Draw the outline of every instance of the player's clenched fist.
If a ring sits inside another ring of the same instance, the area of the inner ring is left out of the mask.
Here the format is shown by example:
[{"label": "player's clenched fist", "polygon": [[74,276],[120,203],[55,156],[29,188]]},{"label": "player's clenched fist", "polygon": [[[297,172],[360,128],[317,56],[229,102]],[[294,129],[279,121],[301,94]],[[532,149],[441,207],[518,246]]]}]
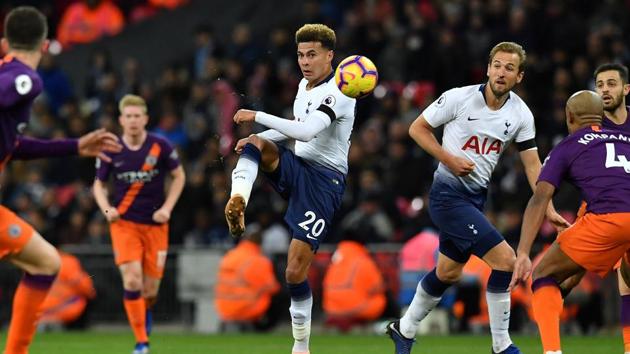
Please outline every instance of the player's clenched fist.
[{"label": "player's clenched fist", "polygon": [[120,215],[116,208],[112,207],[105,209],[103,213],[109,223],[111,223],[117,221],[120,217]]},{"label": "player's clenched fist", "polygon": [[233,119],[235,123],[239,124],[247,122],[253,122],[255,119],[256,111],[249,110],[245,109],[239,109],[235,114]]},{"label": "player's clenched fist", "polygon": [[168,222],[170,218],[170,211],[164,208],[160,208],[154,212],[152,217],[154,221],[161,224],[164,223]]},{"label": "player's clenched fist", "polygon": [[465,176],[469,174],[474,170],[475,164],[471,161],[465,158],[456,156],[452,156],[444,162],[450,170],[457,176]]}]

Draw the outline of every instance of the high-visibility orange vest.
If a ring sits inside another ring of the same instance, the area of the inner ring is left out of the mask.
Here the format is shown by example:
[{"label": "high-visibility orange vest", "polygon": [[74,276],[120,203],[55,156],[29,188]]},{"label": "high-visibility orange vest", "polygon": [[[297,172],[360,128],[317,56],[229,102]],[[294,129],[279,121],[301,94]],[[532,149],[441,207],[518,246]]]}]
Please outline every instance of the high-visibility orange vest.
[{"label": "high-visibility orange vest", "polygon": [[124,18],[122,13],[118,7],[110,1],[105,0],[97,8],[91,9],[83,2],[77,2],[69,6],[64,13],[57,30],[57,38],[62,45],[66,47],[76,44],[89,43],[105,35],[114,35],[120,32],[124,25]]},{"label": "high-visibility orange vest", "polygon": [[327,315],[333,317],[343,317],[367,321],[377,319],[382,313],[386,305],[385,286],[381,273],[364,246],[354,241],[341,241],[333,256],[332,261],[325,275],[323,283],[323,308]]},{"label": "high-visibility orange vest", "polygon": [[68,253],[60,252],[61,260],[61,266],[60,271],[41,308],[42,314],[40,321],[48,322],[69,323],[77,319],[83,312],[87,304],[88,299],[94,298],[96,294],[91,277],[83,270],[79,261],[76,257]]},{"label": "high-visibility orange vest", "polygon": [[279,292],[280,286],[275,277],[271,261],[262,254],[260,246],[252,241],[242,240],[236,247],[228,252],[220,262],[215,297],[215,305],[220,316],[223,321],[241,321],[246,322],[259,320],[269,308],[273,294]]}]

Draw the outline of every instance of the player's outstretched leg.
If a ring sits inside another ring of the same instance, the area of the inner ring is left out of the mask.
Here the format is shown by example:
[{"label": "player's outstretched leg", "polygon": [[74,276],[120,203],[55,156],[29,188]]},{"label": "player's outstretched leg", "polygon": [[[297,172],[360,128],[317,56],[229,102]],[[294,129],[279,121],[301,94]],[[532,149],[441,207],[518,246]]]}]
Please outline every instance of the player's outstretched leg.
[{"label": "player's outstretched leg", "polygon": [[400,320],[390,323],[387,328],[387,333],[395,344],[396,354],[407,354],[411,352],[411,348],[420,322],[427,316],[430,311],[437,306],[440,301],[443,294],[451,284],[441,281],[437,276],[436,269],[433,269],[419,282],[413,299],[408,309]]},{"label": "player's outstretched leg", "polygon": [[239,237],[245,232],[245,224],[244,217],[245,209],[250,197],[252,188],[257,176],[258,170],[261,160],[261,151],[253,143],[247,143],[243,148],[236,166],[232,173],[232,182],[231,197],[225,208],[225,216],[229,228],[230,234],[235,237]]}]

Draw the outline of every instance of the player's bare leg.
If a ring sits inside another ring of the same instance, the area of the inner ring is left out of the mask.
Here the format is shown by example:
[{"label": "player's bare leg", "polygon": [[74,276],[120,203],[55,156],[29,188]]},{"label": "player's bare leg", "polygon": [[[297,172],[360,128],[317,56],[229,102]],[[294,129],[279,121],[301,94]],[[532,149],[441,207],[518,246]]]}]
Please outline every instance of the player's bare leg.
[{"label": "player's bare leg", "polygon": [[564,281],[575,274],[583,271],[583,268],[577,264],[562,251],[558,244],[554,243],[534,270],[532,277],[533,281],[532,285],[533,295],[532,302],[534,317],[539,328],[544,353],[548,353],[561,354],[559,321],[563,306],[563,301],[559,285]]},{"label": "player's bare leg", "polygon": [[238,238],[245,232],[245,222],[244,218],[245,210],[250,197],[252,188],[257,176],[259,166],[264,172],[271,172],[275,170],[279,163],[279,152],[275,143],[252,134],[249,138],[241,139],[237,145],[236,149],[240,156],[236,166],[232,173],[232,183],[231,196],[225,208],[225,215],[229,230],[231,235]]},{"label": "player's bare leg", "polygon": [[294,344],[292,350],[292,354],[308,354],[311,326],[311,312],[313,301],[312,293],[307,281],[307,274],[314,255],[311,245],[301,240],[293,239],[291,242],[288,253],[288,261],[285,275],[291,297],[291,302],[290,311],[292,323],[292,331],[294,339]]},{"label": "player's bare leg", "polygon": [[6,257],[9,261],[26,272],[17,289],[13,301],[13,309],[4,354],[26,354],[34,336],[39,313],[38,308],[45,299],[60,267],[61,261],[57,250],[45,240],[42,236],[35,232],[20,253]]},{"label": "player's bare leg", "polygon": [[486,294],[492,339],[493,353],[520,353],[520,350],[513,344],[509,334],[509,325],[511,302],[509,287],[516,258],[514,250],[510,247],[506,241],[502,241],[491,249],[483,256],[483,260],[493,269],[487,283]]},{"label": "player's bare leg", "polygon": [[566,298],[572,290],[574,288],[580,283],[585,274],[585,270],[575,274],[563,281],[560,285],[560,287],[563,298]]}]

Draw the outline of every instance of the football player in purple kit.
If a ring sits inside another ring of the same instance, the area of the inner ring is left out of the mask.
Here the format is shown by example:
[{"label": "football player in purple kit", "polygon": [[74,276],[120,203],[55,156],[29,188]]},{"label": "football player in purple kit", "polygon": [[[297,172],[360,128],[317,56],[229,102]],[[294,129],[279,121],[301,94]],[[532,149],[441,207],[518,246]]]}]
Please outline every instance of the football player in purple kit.
[{"label": "football player in purple kit", "polygon": [[560,234],[534,271],[532,289],[534,294],[532,301],[534,316],[538,325],[543,345],[543,352],[547,354],[561,354],[559,320],[563,304],[559,285],[568,278],[585,270],[604,276],[630,248],[630,180],[627,176],[630,172],[630,132],[601,128],[604,109],[603,99],[593,91],[580,91],[569,97],[566,108],[567,124],[570,134],[550,152],[543,166],[534,195],[530,200],[525,212],[513,278],[510,286],[529,277],[532,268],[529,253],[542,221],[545,208],[562,181],[566,180],[575,185],[581,191],[587,205],[587,213],[577,220],[575,224]]},{"label": "football player in purple kit", "polygon": [[[36,8],[25,6],[13,9],[6,16],[4,24],[4,37],[1,42],[2,51],[7,54],[0,62],[0,172],[10,159],[29,159],[78,155],[85,156],[98,156],[107,160],[102,151],[116,152],[121,148],[114,135],[101,129],[75,139],[43,140],[20,136],[28,123],[32,101],[42,92],[42,80],[35,71],[40,61],[42,54],[48,47],[46,18]],[[26,354],[35,332],[40,306],[45,299],[60,267],[60,257],[55,248],[51,245],[27,223],[7,208],[0,205],[0,258],[12,263],[25,272],[14,295],[11,319],[4,354]]]},{"label": "football player in purple kit", "polygon": [[[628,82],[628,69],[623,65],[616,63],[606,63],[599,66],[594,72],[595,80],[595,91],[602,97],[604,105],[604,116],[602,122],[602,127],[608,129],[619,130],[625,132],[630,133],[630,122],[627,118],[630,107],[626,106],[625,97],[630,91],[630,85]],[[630,285],[630,268],[628,260],[624,257],[616,265],[619,291],[621,298],[620,317],[621,321],[624,345],[626,354],[630,354]],[[584,272],[581,272],[563,282],[560,286],[562,290],[563,297],[566,297],[570,292],[582,279]],[[578,218],[585,215],[587,204],[583,202],[578,214]]]},{"label": "football player in purple kit", "polygon": [[[185,182],[185,175],[176,151],[165,139],[147,132],[145,128],[148,122],[147,105],[143,98],[133,95],[125,95],[119,103],[120,116],[118,121],[124,130],[120,140],[124,149],[119,153],[110,155],[110,161],[97,160],[97,170],[93,190],[97,204],[109,222],[115,261],[121,273],[124,287],[123,302],[136,342],[133,354],[145,354],[149,352],[149,336],[151,328],[151,308],[155,304],[168,250],[168,223],[171,212],[183,190]],[[111,174],[114,178],[114,205],[110,204],[104,184]],[[168,173],[172,178],[166,197],[164,191],[165,178]]]}]

